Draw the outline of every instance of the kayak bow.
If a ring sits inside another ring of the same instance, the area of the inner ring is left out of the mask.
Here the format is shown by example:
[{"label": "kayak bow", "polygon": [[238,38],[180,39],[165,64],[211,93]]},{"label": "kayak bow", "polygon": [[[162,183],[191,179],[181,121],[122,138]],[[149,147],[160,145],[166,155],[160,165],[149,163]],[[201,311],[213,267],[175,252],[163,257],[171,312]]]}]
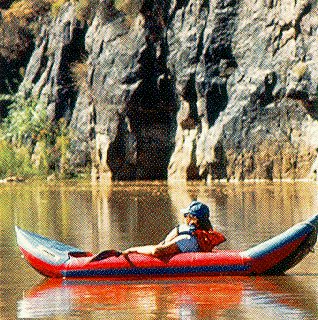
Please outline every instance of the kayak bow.
[{"label": "kayak bow", "polygon": [[311,218],[290,228],[281,234],[245,251],[237,250],[214,250],[208,253],[181,253],[161,259],[153,256],[134,253],[127,255],[122,255],[115,251],[109,251],[96,255],[45,237],[29,231],[16,227],[17,242],[19,247],[28,263],[40,273],[48,277],[105,277],[112,278],[143,277],[189,275],[248,275],[281,274],[297,264],[312,250],[317,240],[318,214]]}]

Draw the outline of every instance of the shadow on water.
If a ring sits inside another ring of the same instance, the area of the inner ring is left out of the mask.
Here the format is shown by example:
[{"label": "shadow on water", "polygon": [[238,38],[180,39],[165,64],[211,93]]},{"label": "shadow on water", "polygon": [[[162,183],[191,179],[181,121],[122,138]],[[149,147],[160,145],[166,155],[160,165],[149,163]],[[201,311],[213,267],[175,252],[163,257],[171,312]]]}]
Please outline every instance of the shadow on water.
[{"label": "shadow on water", "polygon": [[254,319],[261,315],[266,307],[266,319],[293,319],[297,318],[316,319],[317,314],[316,294],[302,284],[301,279],[285,276],[281,277],[214,277],[207,278],[199,277],[194,279],[180,278],[165,280],[161,279],[137,281],[85,280],[48,280],[34,287],[26,293],[18,303],[18,318],[38,318],[64,315],[75,316],[79,311],[83,315],[88,316],[92,319],[99,319],[106,316],[110,319],[120,318],[121,313],[129,314],[129,318],[160,319],[164,316],[171,318],[186,319],[208,319],[211,315],[224,319],[245,319],[253,315]]}]

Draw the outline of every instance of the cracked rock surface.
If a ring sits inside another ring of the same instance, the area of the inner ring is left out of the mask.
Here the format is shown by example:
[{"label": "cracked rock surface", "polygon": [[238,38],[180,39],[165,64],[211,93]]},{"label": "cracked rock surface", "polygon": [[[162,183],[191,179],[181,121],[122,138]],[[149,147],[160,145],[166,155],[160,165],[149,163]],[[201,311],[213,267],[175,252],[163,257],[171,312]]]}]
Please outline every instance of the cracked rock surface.
[{"label": "cracked rock surface", "polygon": [[[223,179],[231,180],[262,179],[317,179],[318,159],[318,105],[317,101],[318,79],[318,10],[316,0],[245,0],[177,0],[171,1],[147,0],[139,2],[132,13],[116,8],[110,0],[102,0],[95,17],[89,27],[78,21],[72,5],[66,5],[57,19],[44,26],[26,73],[23,90],[32,84],[32,90],[47,102],[49,115],[52,119],[66,117],[75,132],[73,162],[81,166],[90,156],[92,163],[92,174],[101,179],[129,180],[134,179],[204,180]],[[80,61],[80,55],[85,68],[85,81],[79,86],[75,87],[69,75],[72,63]]]}]

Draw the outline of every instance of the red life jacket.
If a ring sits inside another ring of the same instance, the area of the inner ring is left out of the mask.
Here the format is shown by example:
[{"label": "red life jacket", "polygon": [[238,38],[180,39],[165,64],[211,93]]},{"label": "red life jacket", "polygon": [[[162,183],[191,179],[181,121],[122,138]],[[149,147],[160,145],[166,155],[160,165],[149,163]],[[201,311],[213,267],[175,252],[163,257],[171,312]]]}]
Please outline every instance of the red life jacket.
[{"label": "red life jacket", "polygon": [[226,241],[226,238],[220,233],[212,229],[208,230],[200,230],[200,229],[193,232],[193,235],[196,236],[201,253],[202,252],[211,252],[214,247]]}]

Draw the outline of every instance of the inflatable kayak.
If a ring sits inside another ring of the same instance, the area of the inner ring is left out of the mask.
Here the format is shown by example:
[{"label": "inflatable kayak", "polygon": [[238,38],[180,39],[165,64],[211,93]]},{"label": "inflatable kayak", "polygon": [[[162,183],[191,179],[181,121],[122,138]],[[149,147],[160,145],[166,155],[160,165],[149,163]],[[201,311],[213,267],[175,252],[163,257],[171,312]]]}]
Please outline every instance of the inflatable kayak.
[{"label": "inflatable kayak", "polygon": [[301,223],[297,224],[281,234],[270,239],[247,250],[214,250],[208,253],[182,253],[167,257],[163,259],[148,255],[133,253],[125,255],[113,250],[104,251],[96,255],[25,230],[16,226],[17,243],[25,258],[33,268],[45,276],[58,278],[89,277],[103,277],[114,278],[167,276],[220,275],[248,275],[281,274],[297,264],[312,250],[317,240],[318,214]]}]

